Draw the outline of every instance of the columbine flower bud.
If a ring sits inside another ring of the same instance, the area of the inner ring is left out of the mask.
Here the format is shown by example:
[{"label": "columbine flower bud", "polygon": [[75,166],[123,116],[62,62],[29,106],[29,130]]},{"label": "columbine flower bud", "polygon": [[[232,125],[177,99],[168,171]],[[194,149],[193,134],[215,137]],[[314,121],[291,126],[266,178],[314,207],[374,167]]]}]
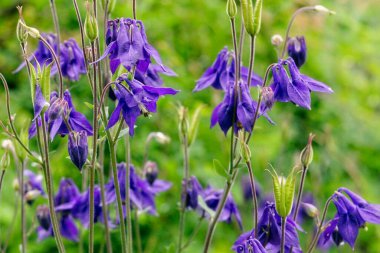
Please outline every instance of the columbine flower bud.
[{"label": "columbine flower bud", "polygon": [[288,216],[290,214],[293,204],[294,195],[295,189],[295,183],[294,170],[289,174],[287,178],[278,175],[274,169],[273,168],[273,172],[269,171],[271,175],[273,180],[274,194],[276,210],[279,215],[284,218]]},{"label": "columbine flower bud", "polygon": [[334,11],[330,10],[325,7],[321,5],[316,5],[315,7],[314,5],[314,10],[318,12],[319,12],[331,15],[335,15],[337,13]]},{"label": "columbine flower bud", "polygon": [[243,17],[244,25],[247,32],[249,34],[252,36],[256,35],[255,34],[254,18],[253,5],[252,0],[241,0],[241,9]]},{"label": "columbine flower bud", "polygon": [[303,36],[299,36],[301,37],[297,37],[291,38],[289,39],[287,45],[287,50],[288,54],[294,61],[297,67],[299,68],[305,63],[307,54],[307,49],[305,39]]},{"label": "columbine flower bud", "polygon": [[51,222],[49,208],[45,205],[40,205],[42,206],[38,206],[37,209],[36,216],[40,226],[44,229],[47,230],[49,230],[51,225]]},{"label": "columbine flower bud", "polygon": [[87,134],[84,130],[80,132],[70,132],[68,142],[68,152],[71,160],[78,169],[81,170],[87,159],[88,153],[88,149]]},{"label": "columbine flower bud", "polygon": [[84,25],[84,29],[86,37],[92,42],[98,37],[98,26],[97,21],[91,10],[90,6],[88,2],[86,2],[87,7],[87,11]]},{"label": "columbine flower bud", "polygon": [[312,142],[315,135],[311,134],[309,136],[308,142],[306,146],[302,151],[300,157],[301,165],[305,168],[309,167],[313,159],[313,151]]},{"label": "columbine flower bud", "polygon": [[19,189],[20,185],[18,179],[14,179],[12,183],[12,188],[17,192],[18,192],[20,188]]},{"label": "columbine flower bud", "polygon": [[253,23],[254,27],[254,35],[256,35],[260,32],[261,26],[262,12],[262,8],[263,0],[256,0],[255,6],[253,14],[254,19]]},{"label": "columbine flower bud", "polygon": [[0,170],[5,170],[10,167],[10,156],[8,151],[5,151],[5,152],[1,158],[0,163]]},{"label": "columbine flower bud", "polygon": [[264,108],[263,111],[270,110],[272,108],[275,101],[274,98],[274,93],[271,87],[267,87],[267,86],[262,88],[262,104]]},{"label": "columbine flower bud", "polygon": [[29,190],[31,191],[27,191],[24,196],[25,200],[30,204],[32,204],[34,200],[38,198],[41,194],[41,191],[37,190]]},{"label": "columbine flower bud", "polygon": [[274,47],[279,47],[283,42],[284,41],[281,35],[277,34],[276,34],[271,37],[271,41],[272,45],[276,46]]},{"label": "columbine flower bud", "polygon": [[52,103],[48,111],[48,116],[49,122],[51,122],[55,120],[61,116],[64,116],[64,114],[66,111],[68,107],[68,105],[67,101],[62,98],[56,98]]},{"label": "columbine flower bud", "polygon": [[151,186],[157,178],[158,176],[158,168],[156,163],[151,161],[147,161],[145,165],[144,166],[144,174],[146,179]]},{"label": "columbine flower bud", "polygon": [[302,203],[303,210],[304,210],[309,217],[314,218],[318,216],[319,215],[319,211],[318,208],[311,204],[307,203]]},{"label": "columbine flower bud", "polygon": [[234,19],[237,13],[237,6],[235,0],[227,0],[227,4],[226,9],[227,15],[232,19]]}]

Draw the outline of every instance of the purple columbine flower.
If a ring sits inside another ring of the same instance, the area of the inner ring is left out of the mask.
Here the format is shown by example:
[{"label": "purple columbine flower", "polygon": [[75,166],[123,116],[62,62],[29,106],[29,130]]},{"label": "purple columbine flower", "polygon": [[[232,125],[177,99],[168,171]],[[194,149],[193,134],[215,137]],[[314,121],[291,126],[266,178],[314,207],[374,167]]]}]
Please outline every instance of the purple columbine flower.
[{"label": "purple columbine flower", "polygon": [[[58,191],[54,198],[54,202],[55,210],[57,214],[59,222],[59,226],[62,236],[72,241],[79,241],[79,231],[71,214],[73,207],[76,203],[77,199],[80,195],[77,187],[74,182],[70,179],[62,179],[60,183]],[[54,236],[52,226],[47,229],[43,226],[37,227],[39,241],[51,236]]]},{"label": "purple columbine flower", "polygon": [[26,201],[29,205],[33,204],[34,201],[37,197],[46,195],[45,194],[42,185],[43,176],[39,174],[37,176],[36,174],[29,170],[25,170],[24,173],[24,184],[23,189],[24,197]]},{"label": "purple columbine flower", "polygon": [[[215,126],[217,122],[223,131],[226,135],[228,131],[233,125],[235,132],[240,128],[244,128],[247,132],[251,132],[253,125],[257,107],[257,102],[252,99],[250,92],[247,86],[240,81],[238,88],[239,90],[237,95],[236,93],[234,83],[230,81],[230,85],[228,90],[226,90],[224,99],[220,104],[216,106],[212,114],[211,119],[211,127]],[[266,111],[262,111],[263,107],[261,107],[258,116],[263,115],[267,118],[269,122],[273,123],[266,113]],[[237,98],[237,108],[235,108],[234,101],[235,95]],[[236,118],[234,115],[236,111]],[[233,121],[234,117],[235,119],[234,123]]]},{"label": "purple columbine flower", "polygon": [[39,224],[42,229],[46,230],[46,231],[50,229],[51,225],[51,221],[49,209],[46,205],[42,205],[37,207],[36,216]]},{"label": "purple columbine flower", "polygon": [[[181,201],[185,201],[185,206],[186,208],[196,210],[198,207],[198,196],[200,196],[201,195],[203,190],[202,187],[199,182],[195,176],[192,176],[188,181],[187,187],[187,191],[185,196],[182,196],[183,200]],[[183,180],[182,184],[185,184],[185,180]]]},{"label": "purple columbine flower", "polygon": [[144,74],[151,62],[151,56],[164,71],[166,70],[156,49],[148,43],[148,42],[143,23],[140,21],[132,19],[121,18],[108,21],[108,24],[106,36],[106,41],[107,47],[104,53],[97,61],[103,60],[108,55],[110,60],[110,68],[113,74],[120,65],[124,66],[128,71],[135,67]]},{"label": "purple columbine flower", "polygon": [[[132,208],[137,208],[138,210],[145,211],[152,215],[157,215],[156,207],[155,202],[155,196],[159,193],[170,188],[171,184],[165,181],[158,180],[156,184],[150,185],[147,181],[139,177],[136,173],[133,167],[131,165],[130,182],[130,196]],[[125,195],[126,183],[125,179],[126,175],[126,163],[118,164],[118,175],[117,175],[120,186],[120,191],[122,200],[125,201]],[[114,202],[116,199],[116,195],[115,188],[112,177],[109,182],[106,186],[106,200],[108,204]]]},{"label": "purple columbine flower", "polygon": [[[72,81],[77,81],[80,75],[86,73],[85,62],[83,52],[78,45],[76,41],[72,37],[59,45],[60,53],[60,66],[62,70],[62,75]],[[28,60],[36,67],[37,63],[42,66],[50,64],[53,60],[53,56],[45,45],[40,41],[36,50],[33,54]],[[48,43],[53,49],[56,54],[58,51],[58,46],[56,42],[56,35],[49,33],[43,33],[42,36]],[[51,75],[55,75],[58,71],[57,67],[54,63],[51,70]],[[15,71],[16,73],[26,66],[26,64],[24,61]]]},{"label": "purple columbine flower", "polygon": [[253,233],[252,235],[252,231],[248,231],[250,232],[243,233],[235,242],[232,247],[232,250],[236,252],[237,253],[267,253],[267,251],[263,246],[259,240],[255,239]]},{"label": "purple columbine flower", "polygon": [[[359,232],[359,229],[364,227],[366,222],[376,224],[380,224],[380,205],[371,204],[355,193],[354,193],[346,188],[340,188],[334,195],[333,201],[336,207],[337,211],[335,219],[329,224],[330,230],[337,230],[344,241],[348,243],[353,249]],[[325,233],[325,243],[329,237],[333,235],[333,233]],[[351,200],[350,200],[343,194],[341,192],[345,193],[349,196]]]},{"label": "purple columbine flower", "polygon": [[[267,202],[264,207],[263,211],[258,223],[258,234],[256,237],[264,246],[269,252],[280,252],[281,236],[281,218],[276,212],[274,203]],[[296,223],[289,217],[288,217],[286,221],[285,230],[285,250],[286,252],[290,251],[290,248],[293,247],[293,252],[302,252],[300,246],[298,236],[297,229],[299,229]],[[254,230],[252,232],[254,235]]]},{"label": "purple columbine flower", "polygon": [[[89,197],[90,193],[89,190],[87,190],[79,196],[77,197],[75,202],[73,206],[72,205],[71,213],[74,218],[79,220],[84,227],[88,228],[90,222],[89,215]],[[101,203],[101,195],[100,188],[99,186],[95,186],[94,191],[94,221],[95,223],[99,221],[103,223],[103,215]]]},{"label": "purple columbine flower", "polygon": [[68,144],[68,151],[71,160],[78,169],[81,170],[87,159],[88,153],[87,133],[85,131],[82,131],[78,132],[71,132],[69,133]]},{"label": "purple columbine flower", "polygon": [[163,85],[163,81],[160,76],[159,74],[162,74],[168,76],[176,76],[175,72],[169,68],[165,66],[164,70],[161,66],[160,66],[156,64],[149,64],[148,68],[145,73],[143,72],[138,69],[136,69],[135,74],[135,79],[146,85],[152,86],[159,87]]},{"label": "purple columbine flower", "polygon": [[288,54],[294,61],[297,67],[299,68],[305,63],[307,55],[307,49],[305,40],[304,36],[296,36],[298,37],[289,38],[288,42],[287,43],[287,50]]},{"label": "purple columbine flower", "polygon": [[[171,88],[161,87],[157,87],[145,85],[135,79],[133,81],[129,80],[127,75],[123,74],[118,78],[114,92],[117,98],[118,103],[111,115],[108,123],[107,128],[110,128],[116,124],[120,118],[121,114],[129,128],[129,133],[132,137],[134,134],[134,126],[138,116],[142,115],[147,116],[151,113],[156,112],[157,102],[160,96],[167,95],[175,95],[178,91]],[[128,85],[124,86],[123,82],[124,82]]]},{"label": "purple columbine flower", "polygon": [[[240,213],[236,204],[232,196],[230,194],[227,198],[226,202],[218,221],[224,221],[230,223],[234,216],[240,227],[241,229],[242,227],[242,223]],[[201,195],[204,201],[211,210],[216,211],[217,208],[220,200],[223,194],[223,190],[215,189],[210,186],[206,187],[201,193]],[[203,214],[207,216],[208,218],[208,216],[207,212]]]},{"label": "purple columbine flower", "polygon": [[336,217],[326,223],[325,228],[321,234],[320,238],[319,238],[317,246],[323,250],[329,249],[333,244],[333,242],[336,246],[340,246],[344,243],[343,238],[337,226],[339,219],[340,218]]},{"label": "purple columbine flower", "polygon": [[41,87],[38,85],[36,85],[34,103],[34,108],[33,106],[34,112],[34,116],[33,121],[37,119],[40,115],[44,108],[44,107],[49,106],[49,104],[45,99],[42,93]]},{"label": "purple columbine flower", "polygon": [[[66,90],[63,97],[64,101],[67,102],[67,109],[60,113],[50,111],[50,107],[45,113],[45,119],[49,124],[49,129],[50,139],[53,140],[56,135],[59,134],[63,136],[69,134],[69,131],[67,127],[63,117],[67,117],[67,120],[72,130],[77,132],[84,131],[89,135],[93,135],[93,130],[91,125],[84,115],[76,110],[73,104],[70,92]],[[29,129],[29,138],[34,137],[37,133],[36,125],[36,121],[37,121],[39,126],[41,126],[41,119],[33,121]],[[50,104],[53,105],[58,98],[58,94],[56,92],[52,92],[50,96]],[[56,119],[52,120],[49,119],[49,115],[57,115]],[[51,110],[56,110],[54,106]]]},{"label": "purple columbine flower", "polygon": [[[307,109],[311,109],[311,97],[310,93],[313,91],[316,92],[331,93],[334,91],[326,85],[307,76],[300,73],[293,59],[289,57],[287,60],[281,60],[272,68],[273,82],[271,86],[274,93],[274,97],[276,101],[283,102],[292,102],[297,105],[303,107]],[[290,77],[286,70],[285,66],[288,66]]]},{"label": "purple columbine flower", "polygon": [[[218,54],[216,59],[212,65],[205,71],[201,78],[197,80],[196,86],[193,91],[199,91],[211,86],[216,89],[228,90],[230,83],[236,81],[234,80],[235,76],[234,55],[232,52],[229,52],[227,47],[224,47]],[[247,84],[248,76],[248,69],[242,65],[241,70],[241,82]],[[251,85],[257,86],[262,84],[262,79],[258,76],[253,73],[251,79]]]}]

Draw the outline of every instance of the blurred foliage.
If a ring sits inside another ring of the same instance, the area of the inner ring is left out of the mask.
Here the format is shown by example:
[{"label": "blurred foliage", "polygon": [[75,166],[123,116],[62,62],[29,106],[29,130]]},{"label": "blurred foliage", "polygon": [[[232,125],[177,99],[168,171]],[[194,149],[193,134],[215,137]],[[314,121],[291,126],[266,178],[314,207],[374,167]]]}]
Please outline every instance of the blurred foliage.
[{"label": "blurred foliage", "polygon": [[[380,88],[379,19],[380,3],[376,0],[358,1],[354,0],[318,1],[297,0],[293,1],[272,0],[264,2],[262,29],[257,42],[255,72],[262,75],[268,65],[276,60],[276,53],[269,40],[273,34],[284,34],[291,15],[297,8],[307,5],[322,4],[336,11],[337,15],[328,17],[311,13],[298,17],[291,31],[292,35],[305,35],[308,47],[308,59],[301,72],[330,85],[336,93],[330,95],[312,95],[312,111],[307,111],[290,104],[276,104],[270,115],[277,124],[273,126],[260,119],[257,128],[250,145],[253,151],[253,162],[255,173],[265,192],[271,193],[271,183],[269,175],[264,170],[270,164],[285,174],[291,169],[299,152],[306,143],[309,132],[316,133],[314,148],[315,159],[309,171],[306,183],[306,191],[312,191],[318,200],[318,205],[321,209],[324,202],[339,186],[346,186],[361,194],[371,202],[380,203],[378,183],[380,179],[380,160],[376,159],[380,152]],[[204,185],[208,184],[222,188],[223,180],[212,168],[213,158],[228,164],[228,140],[217,127],[209,130],[209,119],[213,108],[222,98],[222,93],[211,90],[192,94],[195,81],[212,62],[220,49],[226,45],[231,46],[229,21],[225,13],[225,0],[183,0],[179,1],[161,0],[143,0],[138,2],[138,18],[144,21],[150,42],[158,49],[164,62],[178,73],[178,78],[165,78],[166,85],[182,90],[175,98],[168,97],[159,101],[159,112],[150,119],[139,119],[136,135],[132,140],[132,158],[135,165],[141,168],[143,157],[145,137],[152,131],[162,131],[171,137],[172,142],[164,147],[154,143],[150,150],[149,159],[158,162],[160,170],[160,177],[173,182],[173,189],[157,197],[159,217],[140,216],[141,231],[145,252],[165,252],[166,247],[176,242],[178,218],[178,204],[182,172],[182,153],[178,152],[180,145],[177,131],[176,106],[177,101],[193,110],[201,103],[206,106],[202,113],[198,137],[191,150],[191,174],[197,176]],[[46,32],[54,31],[48,0],[1,0],[0,5],[0,70],[6,77],[11,88],[12,102],[12,112],[17,114],[16,123],[18,129],[26,129],[32,117],[32,109],[26,72],[11,74],[22,60],[21,50],[14,34],[18,16],[15,5],[24,5],[24,18],[28,24]],[[51,146],[55,188],[62,177],[71,177],[81,186],[81,175],[67,157],[66,138],[54,140]],[[16,176],[15,168],[6,173],[0,201],[0,243],[4,241],[13,216],[16,197],[11,185]],[[56,0],[63,40],[73,36],[79,41],[78,25],[71,1]],[[234,224],[218,224],[213,243],[213,252],[231,252],[230,247],[241,231]],[[380,238],[380,228],[370,225],[368,231],[361,230],[356,248],[357,252],[379,252],[380,242],[372,238]],[[87,80],[84,75],[78,83],[67,82],[79,110],[91,114],[83,102],[91,102],[91,94]],[[251,203],[243,203],[239,180],[232,191],[243,215],[245,231],[251,228]],[[37,242],[35,233],[31,231],[28,242],[28,252],[55,252],[54,239]],[[111,17],[131,16],[131,1],[119,0]],[[8,252],[17,252],[21,238],[18,219],[11,235]],[[200,232],[186,252],[200,252],[207,227],[204,223]],[[196,213],[188,213],[185,233],[189,236],[198,219]],[[104,238],[101,226],[96,225],[96,250],[104,246]],[[37,203],[27,208],[28,228],[35,226],[34,214]],[[0,89],[1,101],[0,119],[6,122],[4,92]],[[78,245],[65,240],[69,252],[78,252]],[[111,233],[115,250],[120,238],[116,229]],[[83,231],[81,247],[86,249],[87,235]],[[29,39],[29,53],[36,47],[36,41]],[[119,147],[119,162],[124,158],[122,142]],[[244,50],[244,61],[247,65],[248,38]],[[84,18],[84,1],[80,1],[81,13]],[[341,252],[348,252],[350,247],[344,246]],[[300,234],[305,240],[311,234]],[[247,170],[242,170],[240,175],[245,175]]]}]

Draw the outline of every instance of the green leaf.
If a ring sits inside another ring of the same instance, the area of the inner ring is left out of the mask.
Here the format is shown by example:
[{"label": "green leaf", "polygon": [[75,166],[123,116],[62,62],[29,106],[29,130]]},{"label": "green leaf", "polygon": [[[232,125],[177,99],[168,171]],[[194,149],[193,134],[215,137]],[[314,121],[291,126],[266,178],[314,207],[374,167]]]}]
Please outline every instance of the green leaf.
[{"label": "green leaf", "polygon": [[213,159],[213,165],[214,169],[217,173],[219,175],[225,178],[229,177],[228,176],[228,174],[219,160],[215,159]]},{"label": "green leaf", "polygon": [[93,104],[86,102],[83,103],[90,109],[93,110],[94,107]]},{"label": "green leaf", "polygon": [[37,81],[37,73],[33,65],[27,60],[27,65],[29,66],[30,72],[30,84],[31,92],[32,102],[34,105],[35,93]]}]

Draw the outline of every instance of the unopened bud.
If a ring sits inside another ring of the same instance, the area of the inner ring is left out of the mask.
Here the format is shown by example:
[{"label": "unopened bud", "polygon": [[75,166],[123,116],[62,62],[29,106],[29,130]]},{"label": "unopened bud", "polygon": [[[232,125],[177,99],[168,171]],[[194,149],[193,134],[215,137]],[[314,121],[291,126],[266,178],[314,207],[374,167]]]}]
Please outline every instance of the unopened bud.
[{"label": "unopened bud", "polygon": [[36,199],[41,195],[41,191],[37,190],[31,190],[27,192],[26,193],[24,196],[25,200],[29,203],[33,202]]},{"label": "unopened bud", "polygon": [[288,42],[287,43],[287,50],[288,54],[294,61],[297,67],[299,68],[305,63],[307,54],[307,50],[305,38],[302,36],[298,36],[293,38],[289,38]]},{"label": "unopened bud", "polygon": [[235,18],[235,17],[237,13],[237,6],[235,0],[227,0],[227,4],[226,9],[227,14],[231,19]]},{"label": "unopened bud", "polygon": [[12,141],[10,139],[6,139],[2,141],[1,147],[6,150],[12,152],[16,151],[15,150],[15,148]]},{"label": "unopened bud", "polygon": [[187,108],[186,108],[182,106],[181,105],[178,109],[179,125],[179,131],[182,137],[183,136],[187,136],[188,132],[189,125],[188,121]]},{"label": "unopened bud", "polygon": [[92,42],[98,37],[98,26],[97,21],[91,10],[90,6],[88,2],[86,2],[87,7],[87,11],[84,26],[85,34],[88,39]]},{"label": "unopened bud", "polygon": [[281,45],[283,42],[284,41],[281,35],[277,34],[276,34],[271,37],[271,41],[272,45],[274,45],[276,47],[282,46]]},{"label": "unopened bud", "polygon": [[79,132],[70,132],[68,142],[68,152],[71,160],[78,169],[81,170],[87,159],[88,155],[88,145],[87,134],[84,130]]},{"label": "unopened bud", "polygon": [[6,151],[1,158],[0,163],[0,168],[1,170],[5,170],[10,167],[10,156],[8,151]]},{"label": "unopened bud", "polygon": [[17,192],[18,192],[20,188],[18,187],[20,187],[19,180],[18,179],[14,179],[12,183],[12,188]]},{"label": "unopened bud", "polygon": [[51,222],[49,208],[45,205],[41,205],[43,206],[38,206],[37,209],[36,216],[40,226],[45,230],[49,230],[51,226]]},{"label": "unopened bud", "polygon": [[161,144],[166,144],[170,142],[171,141],[170,137],[161,132],[153,132],[149,134],[147,138],[146,143],[148,143],[152,140],[154,139],[156,141]]},{"label": "unopened bud", "polygon": [[309,136],[308,142],[306,146],[302,151],[300,157],[301,165],[305,168],[309,167],[313,159],[313,151],[312,142],[315,135],[311,134]]},{"label": "unopened bud", "polygon": [[20,43],[25,43],[28,37],[28,34],[25,28],[22,26],[21,22],[23,22],[22,11],[22,6],[17,6],[17,9],[19,13],[19,20],[17,24],[16,32],[17,38],[18,39]]},{"label": "unopened bud", "polygon": [[319,12],[331,15],[335,15],[337,13],[334,11],[330,10],[327,8],[321,5],[316,5],[315,7],[314,5],[314,10],[318,12]]},{"label": "unopened bud", "polygon": [[319,214],[319,210],[314,205],[307,203],[301,203],[302,207],[305,212],[309,217],[314,218],[318,216]]},{"label": "unopened bud", "polygon": [[156,163],[151,161],[148,161],[144,166],[144,174],[146,179],[151,186],[157,178],[158,176],[158,168]]}]

